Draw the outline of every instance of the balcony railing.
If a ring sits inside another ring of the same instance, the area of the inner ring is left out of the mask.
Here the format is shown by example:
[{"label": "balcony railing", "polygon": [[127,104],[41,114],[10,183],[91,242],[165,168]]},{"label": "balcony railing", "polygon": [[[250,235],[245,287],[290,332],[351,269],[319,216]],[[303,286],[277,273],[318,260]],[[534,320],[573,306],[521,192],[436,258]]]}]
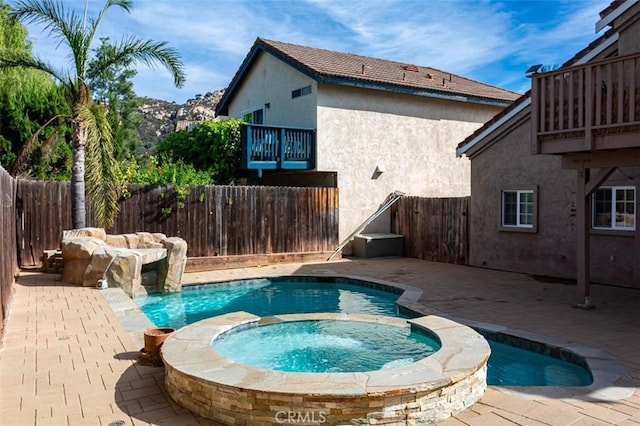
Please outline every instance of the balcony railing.
[{"label": "balcony railing", "polygon": [[640,139],[637,134],[640,133],[640,53],[566,68],[533,76],[532,83],[532,111],[531,115],[532,141],[532,154],[550,154],[636,147],[640,147]]},{"label": "balcony railing", "polygon": [[314,129],[309,129],[277,126],[270,126],[251,124],[243,124],[242,129],[242,167],[248,169],[258,169],[260,176],[263,169],[315,169],[316,143],[316,133]]}]

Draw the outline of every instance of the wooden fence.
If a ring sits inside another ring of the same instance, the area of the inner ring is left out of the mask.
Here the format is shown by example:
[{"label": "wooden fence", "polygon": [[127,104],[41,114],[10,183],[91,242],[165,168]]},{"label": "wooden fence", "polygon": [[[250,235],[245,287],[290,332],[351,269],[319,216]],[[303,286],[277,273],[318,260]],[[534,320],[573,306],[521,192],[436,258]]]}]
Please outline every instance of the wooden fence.
[{"label": "wooden fence", "polygon": [[[142,231],[163,233],[169,236],[180,236],[188,242],[188,257],[332,251],[338,243],[338,190],[334,188],[307,188],[244,186],[186,186],[187,195],[181,196],[171,187],[140,185],[129,185],[129,196],[124,198],[114,226],[108,233],[118,234]],[[72,228],[70,213],[70,183],[18,180],[18,201],[21,205],[19,215],[23,224],[19,237],[19,260],[22,267],[40,265],[40,256],[43,250],[58,248],[63,230]],[[87,226],[93,226],[92,215],[90,211],[87,217]]]},{"label": "wooden fence", "polygon": [[[124,199],[114,227],[107,232],[116,234],[140,231],[157,232],[184,238],[188,244],[189,258],[217,256],[316,252],[333,251],[338,242],[338,190],[334,188],[307,188],[244,186],[186,186],[188,194],[181,199],[172,187],[129,185],[130,196]],[[20,180],[15,181],[5,173],[3,180],[3,208],[6,201],[14,200],[22,226],[15,230],[16,218],[7,216],[2,228],[3,254],[18,251],[17,264],[22,267],[39,266],[42,250],[58,248],[63,230],[71,228],[69,183]],[[425,198],[404,196],[391,209],[391,231],[405,236],[404,256],[427,260],[460,264],[468,262],[468,218],[469,198]],[[16,270],[3,256],[4,271]],[[18,245],[10,236],[18,234]],[[89,211],[88,226],[93,225]],[[4,245],[13,244],[13,249]]]},{"label": "wooden fence", "polygon": [[469,197],[453,198],[431,198],[409,197],[404,196],[392,206],[391,211],[392,232],[405,235],[404,256],[445,263],[468,264],[469,243],[468,222]]},{"label": "wooden fence", "polygon": [[16,181],[0,166],[0,320],[0,335],[2,335],[5,320],[7,316],[10,297],[15,275],[18,270],[16,238],[16,211],[15,207]]}]

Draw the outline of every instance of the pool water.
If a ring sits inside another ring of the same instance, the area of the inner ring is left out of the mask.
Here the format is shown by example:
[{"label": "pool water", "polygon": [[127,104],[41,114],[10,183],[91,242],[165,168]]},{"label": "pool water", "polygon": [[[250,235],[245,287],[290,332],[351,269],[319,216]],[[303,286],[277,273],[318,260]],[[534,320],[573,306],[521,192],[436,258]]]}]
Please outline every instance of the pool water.
[{"label": "pool water", "polygon": [[410,329],[390,325],[356,321],[324,320],[308,320],[287,322],[256,326],[242,330],[224,333],[214,340],[212,344],[216,351],[228,358],[240,363],[277,371],[318,373],[333,372],[362,372],[397,367],[415,362],[436,352],[440,347],[440,343],[430,336]]},{"label": "pool water", "polygon": [[585,386],[591,384],[593,380],[590,372],[576,364],[549,356],[501,343],[488,339],[491,350],[491,355],[488,362],[487,383],[493,385],[542,386]]},{"label": "pool water", "polygon": [[[338,279],[333,282],[319,282],[312,278],[283,278],[250,280],[192,287],[186,287],[179,293],[139,297],[134,300],[157,327],[172,327],[177,329],[200,320],[236,311],[244,311],[260,316],[299,313],[341,312],[361,313],[400,317],[396,301],[400,295],[368,287],[358,280]],[[498,342],[486,335],[492,351],[488,364],[487,383],[491,385],[504,385],[541,386],[545,385],[582,386],[591,384],[592,378],[589,371],[575,364],[553,357]]]},{"label": "pool water", "polygon": [[177,329],[200,320],[236,311],[245,311],[260,316],[300,313],[361,313],[392,316],[399,316],[396,301],[399,295],[346,282],[322,283],[306,280],[287,281],[259,279],[221,285],[206,285],[194,287],[184,287],[182,292],[162,295],[152,295],[136,298],[136,303],[157,327],[172,327]]}]

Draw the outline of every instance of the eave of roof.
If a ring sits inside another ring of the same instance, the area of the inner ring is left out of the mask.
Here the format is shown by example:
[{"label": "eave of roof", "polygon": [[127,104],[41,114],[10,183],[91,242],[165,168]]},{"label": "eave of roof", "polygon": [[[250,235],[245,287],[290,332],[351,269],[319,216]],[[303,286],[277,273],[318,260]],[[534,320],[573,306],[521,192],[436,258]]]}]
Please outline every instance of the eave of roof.
[{"label": "eave of roof", "polygon": [[[518,97],[516,93],[430,68],[410,65],[402,75],[401,79],[392,80],[388,75],[373,77],[366,74],[365,62],[372,61],[381,64],[397,66],[397,72],[403,64],[363,56],[312,48],[267,40],[258,38],[245,58],[232,80],[223,97],[216,108],[216,115],[227,115],[229,103],[233,97],[234,92],[243,81],[248,71],[256,60],[260,53],[265,52],[270,54],[319,83],[327,83],[362,88],[387,91],[406,94],[505,107]],[[310,60],[306,63],[288,52],[287,50],[303,49],[308,52],[298,52],[298,56],[308,55],[309,51],[318,52],[324,55],[330,55],[334,54],[350,60],[362,62],[362,74],[340,70],[333,72],[325,70]],[[430,78],[430,82],[421,81],[421,85],[415,84],[415,74],[412,69],[418,69],[426,72],[428,76],[435,75],[442,79],[442,88],[438,88],[435,78]],[[484,90],[478,90],[474,93],[473,87]]]},{"label": "eave of roof", "polygon": [[602,18],[596,22],[595,27],[595,31],[596,33],[600,31],[607,26],[612,24],[614,20],[623,14],[637,2],[637,0],[627,0],[623,2],[619,2],[615,1],[611,3],[611,5],[601,12]]}]

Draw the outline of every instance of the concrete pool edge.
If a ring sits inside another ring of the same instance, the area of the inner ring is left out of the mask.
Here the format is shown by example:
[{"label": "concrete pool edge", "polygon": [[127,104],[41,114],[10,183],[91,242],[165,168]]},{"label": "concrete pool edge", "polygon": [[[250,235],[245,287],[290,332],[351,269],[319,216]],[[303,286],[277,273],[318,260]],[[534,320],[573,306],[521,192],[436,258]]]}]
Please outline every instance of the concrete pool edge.
[{"label": "concrete pool edge", "polygon": [[[476,328],[485,329],[539,342],[543,344],[564,348],[583,357],[593,376],[594,382],[590,385],[582,387],[552,386],[489,386],[490,388],[531,400],[553,399],[560,398],[590,401],[616,401],[631,397],[636,389],[635,383],[624,366],[608,352],[552,336],[541,335],[494,324],[486,323],[455,317],[418,303],[423,291],[414,286],[354,275],[337,274],[330,272],[295,274],[270,274],[264,270],[257,269],[254,277],[234,278],[226,281],[240,281],[248,279],[267,278],[293,276],[293,277],[342,278],[358,280],[401,289],[405,291],[399,296],[398,303],[402,308],[423,315],[437,315]],[[123,326],[138,347],[143,348],[143,331],[154,326],[133,300],[118,287],[111,287],[105,290],[95,290],[101,292]],[[196,285],[206,283],[202,281],[189,283],[184,285]],[[206,281],[212,283],[224,281]]]},{"label": "concrete pool edge", "polygon": [[412,319],[363,314],[328,313],[279,315],[268,317],[268,321],[334,320],[370,322],[402,327],[417,327],[436,335],[442,345],[440,350],[429,356],[411,364],[389,369],[352,373],[291,373],[257,368],[228,359],[216,351],[210,343],[220,334],[244,325],[265,319],[245,312],[235,312],[196,322],[180,329],[170,336],[162,347],[162,355],[165,365],[165,385],[170,396],[184,407],[210,419],[224,422],[225,416],[241,416],[247,420],[277,424],[276,417],[279,412],[310,411],[322,412],[330,424],[366,419],[386,420],[395,419],[399,422],[444,420],[470,407],[483,395],[486,388],[486,365],[490,351],[486,340],[471,328],[440,317],[429,316]]}]

